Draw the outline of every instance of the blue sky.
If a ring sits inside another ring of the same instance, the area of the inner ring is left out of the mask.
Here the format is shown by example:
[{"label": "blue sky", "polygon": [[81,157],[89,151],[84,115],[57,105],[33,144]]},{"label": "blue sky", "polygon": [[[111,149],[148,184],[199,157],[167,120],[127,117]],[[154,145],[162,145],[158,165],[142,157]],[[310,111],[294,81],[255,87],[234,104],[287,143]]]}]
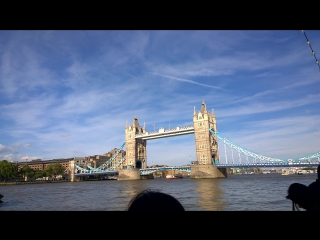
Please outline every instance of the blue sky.
[{"label": "blue sky", "polygon": [[[81,157],[92,155],[102,155],[115,148],[119,148],[125,141],[125,122],[131,124],[135,115],[142,127],[145,122],[148,132],[156,129],[192,125],[193,109],[199,111],[203,99],[210,111],[214,108],[218,131],[230,140],[245,148],[270,157],[283,158],[297,158],[320,151],[320,72],[303,33],[299,30],[165,30],[11,30],[0,30],[0,160],[19,161],[38,159],[48,160],[58,158]],[[194,134],[147,141],[147,165],[165,164],[170,166],[188,164],[190,159],[195,161],[195,145]],[[305,30],[318,59],[320,55],[320,30]]]}]

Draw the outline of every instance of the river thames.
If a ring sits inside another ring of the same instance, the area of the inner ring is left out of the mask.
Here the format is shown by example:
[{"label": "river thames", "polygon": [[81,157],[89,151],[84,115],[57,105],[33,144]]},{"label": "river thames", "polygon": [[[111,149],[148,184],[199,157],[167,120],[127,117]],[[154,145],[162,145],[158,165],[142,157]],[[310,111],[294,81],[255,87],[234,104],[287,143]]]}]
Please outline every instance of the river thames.
[{"label": "river thames", "polygon": [[182,179],[168,180],[164,178],[158,178],[146,180],[119,181],[115,180],[70,182],[15,185],[0,186],[0,193],[4,196],[3,201],[0,205],[0,211],[124,211],[130,199],[138,192],[145,189],[157,190],[171,195],[177,198],[185,208],[186,211],[292,211],[292,205],[291,201],[285,198],[289,185],[295,182],[301,183],[307,185],[316,180],[318,174],[292,175],[283,176],[280,174],[273,173],[269,174],[235,175],[230,175],[226,178],[210,179],[192,179],[185,177]]}]

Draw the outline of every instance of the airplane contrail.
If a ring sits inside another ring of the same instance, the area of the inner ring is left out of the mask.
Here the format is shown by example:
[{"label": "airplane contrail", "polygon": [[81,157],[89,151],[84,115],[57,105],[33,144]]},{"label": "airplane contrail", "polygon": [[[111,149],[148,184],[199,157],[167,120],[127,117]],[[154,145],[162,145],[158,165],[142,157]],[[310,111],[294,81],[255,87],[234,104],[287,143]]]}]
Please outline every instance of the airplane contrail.
[{"label": "airplane contrail", "polygon": [[190,80],[179,78],[174,77],[170,76],[163,75],[155,73],[150,73],[156,75],[157,75],[168,78],[173,79],[178,81],[187,82],[193,84],[195,84],[203,86],[217,89],[224,90],[225,90],[225,89],[218,87],[213,86],[200,83]]}]

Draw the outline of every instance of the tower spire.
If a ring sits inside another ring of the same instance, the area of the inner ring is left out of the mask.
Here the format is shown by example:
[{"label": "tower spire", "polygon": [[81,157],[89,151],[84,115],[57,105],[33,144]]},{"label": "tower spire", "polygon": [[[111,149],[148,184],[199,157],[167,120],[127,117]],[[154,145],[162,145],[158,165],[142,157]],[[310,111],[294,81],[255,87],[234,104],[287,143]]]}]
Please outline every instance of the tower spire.
[{"label": "tower spire", "polygon": [[203,99],[202,104],[200,112],[203,114],[208,110],[206,110],[206,106]]}]

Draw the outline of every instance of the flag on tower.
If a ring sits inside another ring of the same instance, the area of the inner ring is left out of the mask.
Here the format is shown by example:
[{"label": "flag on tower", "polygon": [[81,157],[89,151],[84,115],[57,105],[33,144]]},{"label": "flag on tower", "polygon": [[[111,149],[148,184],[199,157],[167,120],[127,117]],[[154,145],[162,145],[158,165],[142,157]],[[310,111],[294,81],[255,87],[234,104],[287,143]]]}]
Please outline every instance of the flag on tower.
[{"label": "flag on tower", "polygon": [[155,126],[154,122],[152,125],[153,126]]}]

